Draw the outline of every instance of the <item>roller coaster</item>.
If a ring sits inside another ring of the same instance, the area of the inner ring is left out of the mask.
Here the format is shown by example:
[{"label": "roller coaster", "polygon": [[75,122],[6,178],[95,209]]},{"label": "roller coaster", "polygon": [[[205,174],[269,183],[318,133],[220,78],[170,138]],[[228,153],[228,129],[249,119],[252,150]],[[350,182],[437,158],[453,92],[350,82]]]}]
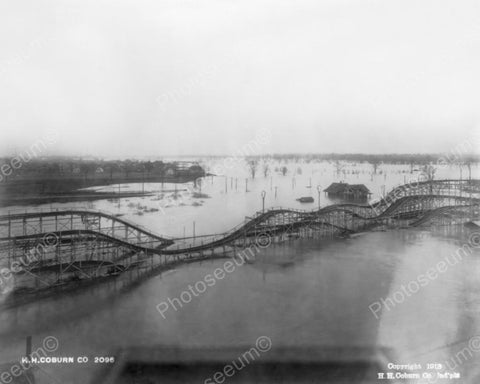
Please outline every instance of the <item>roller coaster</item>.
[{"label": "roller coaster", "polygon": [[395,188],[381,199],[369,204],[356,204],[352,203],[334,204],[310,211],[281,208],[272,208],[259,212],[225,233],[191,238],[171,238],[157,234],[130,221],[108,213],[94,210],[69,209],[28,212],[13,212],[0,216],[0,267],[4,272],[0,281],[0,291],[35,292],[43,288],[49,288],[80,280],[89,280],[120,275],[134,271],[137,276],[183,261],[228,256],[237,257],[252,247],[265,248],[271,244],[299,238],[323,238],[349,235],[353,233],[388,228],[404,228],[435,224],[445,225],[463,223],[478,219],[480,214],[480,180],[434,180],[401,185]]}]

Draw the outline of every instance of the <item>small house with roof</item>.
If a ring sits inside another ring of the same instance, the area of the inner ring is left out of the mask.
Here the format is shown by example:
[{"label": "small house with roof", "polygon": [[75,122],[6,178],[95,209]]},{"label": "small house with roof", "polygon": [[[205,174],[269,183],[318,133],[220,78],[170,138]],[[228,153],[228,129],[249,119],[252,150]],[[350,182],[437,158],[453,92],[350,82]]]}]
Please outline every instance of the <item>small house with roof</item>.
[{"label": "small house with roof", "polygon": [[368,188],[363,184],[350,184],[342,182],[334,182],[327,188],[323,190],[328,196],[337,197],[359,199],[367,199],[371,194]]}]

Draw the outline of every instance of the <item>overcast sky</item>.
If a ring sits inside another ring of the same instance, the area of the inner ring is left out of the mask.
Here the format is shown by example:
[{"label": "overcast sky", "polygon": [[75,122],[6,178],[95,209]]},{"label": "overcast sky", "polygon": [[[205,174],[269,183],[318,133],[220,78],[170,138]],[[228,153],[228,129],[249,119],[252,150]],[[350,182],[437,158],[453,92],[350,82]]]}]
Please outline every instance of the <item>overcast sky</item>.
[{"label": "overcast sky", "polygon": [[17,0],[0,2],[0,148],[3,153],[19,151],[55,131],[59,140],[49,148],[50,153],[113,157],[158,156],[181,154],[229,154],[254,139],[260,129],[268,129],[272,134],[268,152],[371,152],[376,153],[447,152],[457,143],[475,136],[480,129],[480,1],[459,0],[236,0],[78,0]]}]

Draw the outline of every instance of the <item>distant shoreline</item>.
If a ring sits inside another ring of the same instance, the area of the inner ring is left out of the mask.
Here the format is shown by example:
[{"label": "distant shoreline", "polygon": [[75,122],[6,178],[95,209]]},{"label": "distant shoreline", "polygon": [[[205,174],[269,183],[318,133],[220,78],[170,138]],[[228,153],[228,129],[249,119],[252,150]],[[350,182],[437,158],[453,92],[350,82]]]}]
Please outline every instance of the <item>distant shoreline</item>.
[{"label": "distant shoreline", "polygon": [[85,190],[85,188],[108,186],[119,184],[178,183],[184,183],[196,180],[197,177],[178,177],[172,178],[160,177],[140,178],[136,177],[107,179],[103,178],[93,179],[71,178],[39,179],[20,180],[16,180],[5,183],[0,183],[0,207],[15,205],[35,205],[53,203],[71,202],[80,201],[90,201],[104,199],[113,199],[131,197],[147,196],[153,194],[150,192],[135,191],[127,192],[106,192],[90,190]]},{"label": "distant shoreline", "polygon": [[47,195],[43,196],[35,195],[27,195],[19,197],[11,197],[7,198],[3,197],[0,200],[0,207],[16,206],[18,205],[22,206],[39,205],[53,203],[62,203],[84,201],[92,201],[106,199],[115,199],[132,197],[149,196],[153,195],[152,191],[145,193],[141,192],[125,192],[117,193],[89,191],[83,191],[79,192],[75,192],[55,195]]}]

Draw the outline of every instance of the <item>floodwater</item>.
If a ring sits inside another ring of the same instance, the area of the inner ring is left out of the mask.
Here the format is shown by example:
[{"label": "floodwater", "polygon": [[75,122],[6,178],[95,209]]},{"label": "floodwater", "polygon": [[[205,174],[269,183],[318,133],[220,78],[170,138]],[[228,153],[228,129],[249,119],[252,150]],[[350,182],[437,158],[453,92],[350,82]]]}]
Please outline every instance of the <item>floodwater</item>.
[{"label": "floodwater", "polygon": [[[58,209],[75,207],[80,208],[97,209],[119,215],[143,226],[158,234],[177,237],[221,233],[239,224],[254,213],[263,209],[262,191],[265,192],[264,208],[279,207],[311,210],[318,207],[319,194],[316,186],[322,191],[332,183],[344,181],[353,184],[365,184],[372,193],[371,199],[376,200],[396,186],[409,182],[423,181],[419,166],[412,168],[408,165],[386,164],[380,165],[374,174],[370,164],[345,163],[338,174],[336,165],[327,162],[311,163],[300,162],[296,163],[272,162],[269,166],[269,174],[264,178],[262,162],[258,166],[256,176],[253,180],[242,159],[231,163],[225,160],[206,160],[201,164],[208,170],[215,171],[219,169],[225,171],[217,177],[207,177],[202,179],[201,188],[194,188],[193,183],[175,185],[167,183],[137,184],[107,186],[92,189],[104,191],[143,191],[153,193],[151,196],[90,202],[81,202],[46,204],[31,207],[15,206],[0,208],[0,214],[17,211]],[[438,179],[469,177],[464,168],[462,174],[456,165],[437,169],[435,176]],[[327,197],[323,192],[320,192],[320,206],[340,202]],[[314,197],[314,202],[309,204],[299,203],[296,199],[307,196]],[[472,178],[480,178],[480,167],[476,164],[472,169]],[[289,171],[284,177],[280,170],[284,165]],[[225,164],[232,164],[229,168]]]},{"label": "floodwater", "polygon": [[[472,237],[470,230],[457,228],[438,228],[365,233],[349,239],[325,239],[295,240],[263,249],[251,263],[238,266],[196,296],[183,293],[223,266],[227,258],[186,264],[157,275],[119,294],[110,283],[0,312],[0,362],[17,361],[25,352],[25,337],[32,334],[34,349],[38,348],[46,336],[54,336],[59,342],[58,350],[49,356],[88,356],[92,362],[94,356],[111,356],[119,347],[164,345],[201,346],[253,345],[259,336],[269,336],[273,346],[384,346],[392,349],[392,363],[447,363],[462,375],[461,383],[478,383],[480,355],[471,341],[480,331],[480,249],[471,246],[459,262],[450,264],[434,278],[421,279],[441,261],[450,260]],[[191,206],[188,202],[197,201],[186,192],[181,204],[164,205],[163,211],[138,214],[138,205],[128,207],[129,203],[151,205],[161,200],[142,199],[116,202],[96,202],[92,208],[123,211],[128,217],[159,233],[179,236],[193,217],[196,222],[197,234],[224,231],[261,207],[260,190],[270,193],[270,179],[259,176],[258,181],[250,183],[251,192],[224,190],[224,180],[206,178],[201,191],[210,195],[200,206]],[[86,365],[43,365],[36,373],[37,383],[87,383],[97,373],[99,366],[91,362]],[[277,201],[271,196],[266,205],[300,206],[293,198],[316,193],[307,188],[312,171],[297,177],[297,187],[292,187],[291,178],[276,176],[272,186],[278,185]],[[376,195],[382,182],[389,188],[403,180],[403,174],[374,176],[378,180],[367,183],[371,176],[366,173],[347,181],[367,184]],[[182,304],[159,313],[157,306],[170,300]],[[323,172],[322,187],[328,186],[327,178],[333,178],[330,170]],[[415,292],[399,293],[412,281]],[[460,358],[458,352],[466,348],[471,352]]]}]

